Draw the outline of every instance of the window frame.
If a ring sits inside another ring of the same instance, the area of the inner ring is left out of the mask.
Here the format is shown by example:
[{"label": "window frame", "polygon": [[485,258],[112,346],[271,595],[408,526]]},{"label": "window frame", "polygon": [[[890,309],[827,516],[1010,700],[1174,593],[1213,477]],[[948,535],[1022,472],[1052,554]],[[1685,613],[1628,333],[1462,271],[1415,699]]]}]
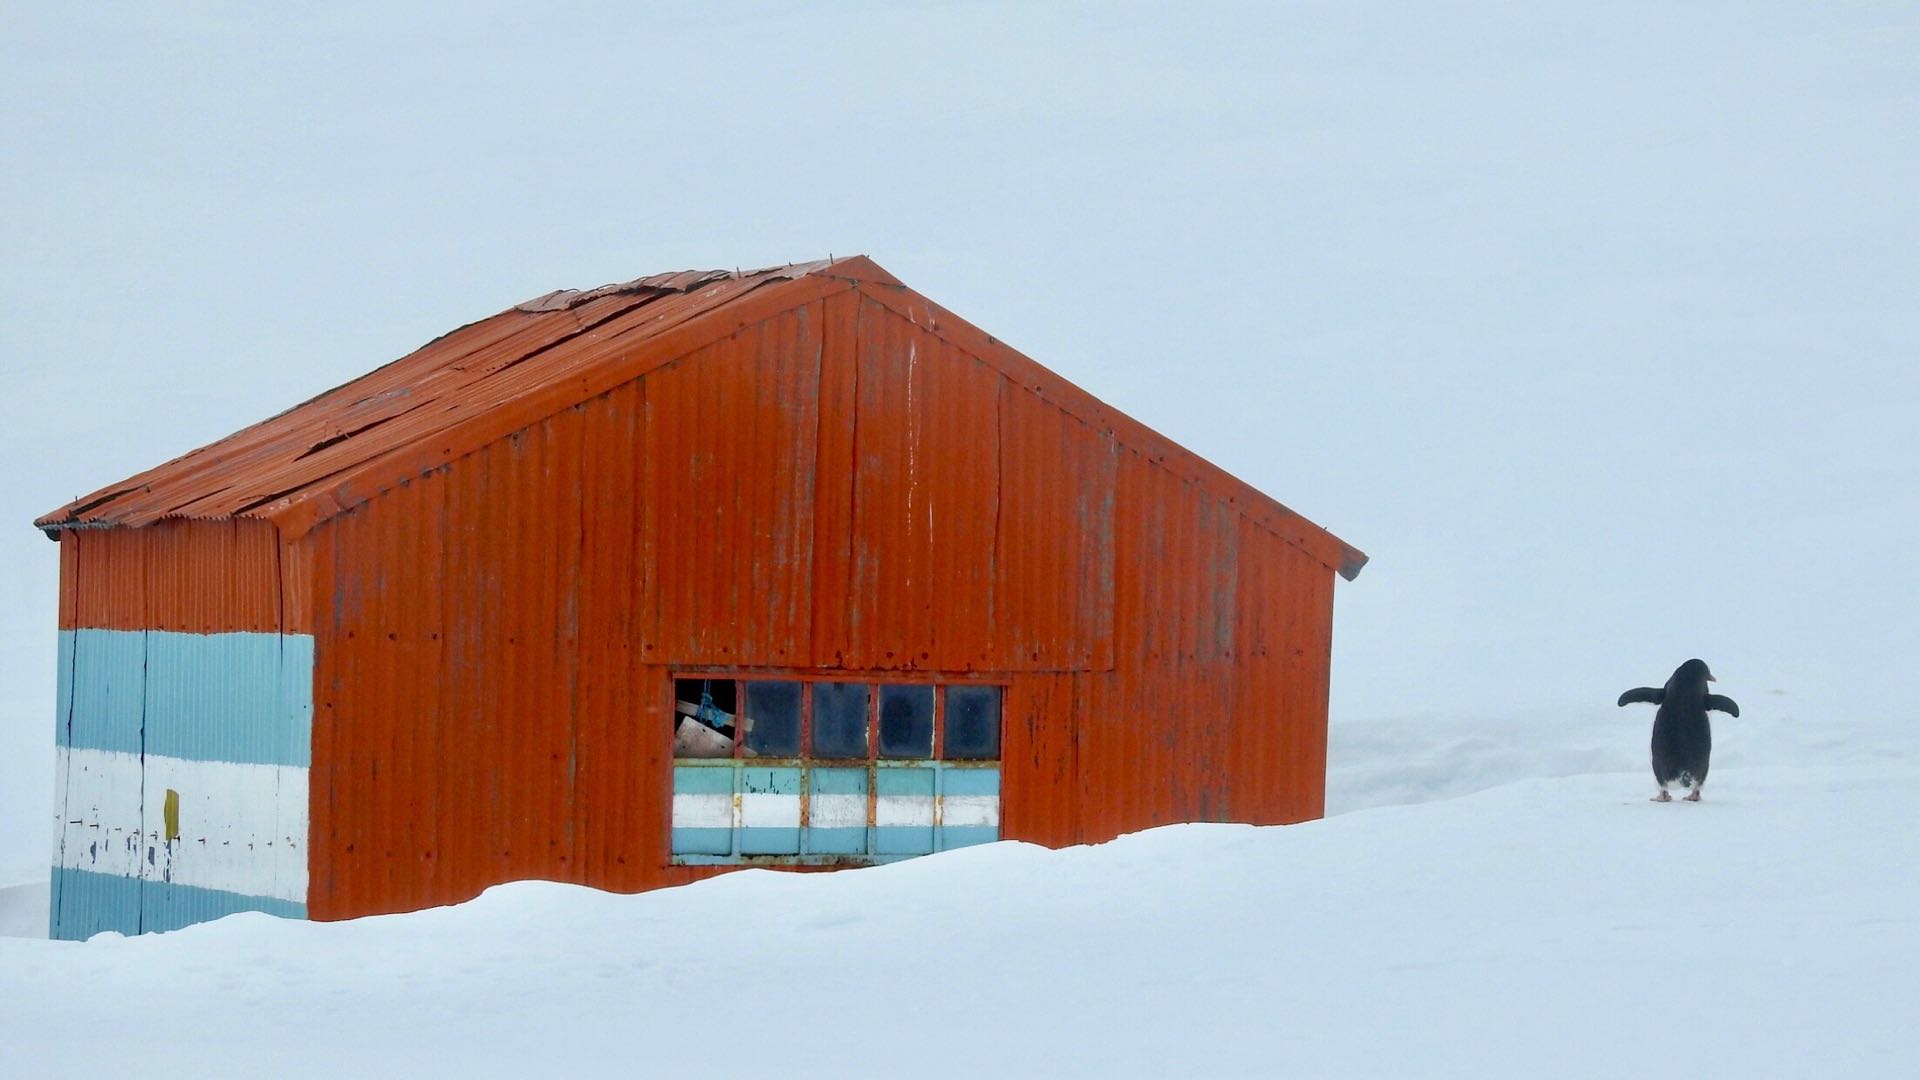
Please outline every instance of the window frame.
[{"label": "window frame", "polygon": [[[745,854],[736,835],[731,855],[674,852],[669,812],[668,865],[772,866],[866,866],[915,857],[928,852],[905,854],[883,853],[878,850],[876,809],[881,787],[879,772],[892,769],[920,769],[934,774],[933,852],[946,850],[939,811],[945,770],[994,771],[996,786],[1004,775],[1006,701],[1012,684],[1009,676],[974,673],[812,672],[787,669],[732,669],[674,668],[669,670],[669,705],[678,727],[679,685],[687,681],[727,681],[735,684],[735,722],[730,755],[722,757],[677,757],[668,746],[668,795],[674,795],[674,770],[684,767],[745,769],[754,767],[798,769],[800,776],[800,854]],[[811,824],[809,813],[813,769],[861,769],[866,773],[867,851],[856,854],[810,854],[805,851]],[[816,756],[812,750],[815,683],[866,685],[866,755],[861,758]],[[750,716],[752,682],[794,682],[800,684],[799,754],[792,756],[765,756],[748,753],[746,725],[740,718]],[[993,758],[946,758],[945,731],[948,687],[994,687],[999,697],[999,755]],[[930,754],[925,757],[887,757],[880,754],[880,688],[884,686],[927,686],[933,689]],[[734,834],[743,831],[736,810]]]}]

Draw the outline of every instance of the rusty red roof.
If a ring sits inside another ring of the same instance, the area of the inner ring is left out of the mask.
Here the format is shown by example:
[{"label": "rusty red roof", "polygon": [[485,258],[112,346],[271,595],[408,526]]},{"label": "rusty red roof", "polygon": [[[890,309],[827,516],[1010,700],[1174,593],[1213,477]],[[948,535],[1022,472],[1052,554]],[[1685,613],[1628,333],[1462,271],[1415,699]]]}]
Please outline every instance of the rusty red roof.
[{"label": "rusty red roof", "polygon": [[857,256],[748,271],[680,271],[584,290],[556,290],[446,334],[408,355],[251,427],[67,504],[34,522],[52,537],[67,529],[140,526],[166,519],[264,518],[275,522],[290,539],[394,486],[614,388],[735,329],[830,292],[867,285],[891,294],[901,314],[943,334],[1097,428],[1222,494],[1291,542],[1351,579],[1367,556],[1256,490],[1108,407],[1026,357],[910,290],[868,258]]}]

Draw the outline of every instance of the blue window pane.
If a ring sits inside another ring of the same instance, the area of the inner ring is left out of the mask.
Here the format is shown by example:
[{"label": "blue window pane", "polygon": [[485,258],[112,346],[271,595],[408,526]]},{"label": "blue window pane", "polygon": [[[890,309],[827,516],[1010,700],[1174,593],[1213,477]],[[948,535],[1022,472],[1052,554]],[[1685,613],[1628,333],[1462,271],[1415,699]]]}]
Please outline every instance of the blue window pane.
[{"label": "blue window pane", "polygon": [[958,760],[997,760],[1000,756],[1001,734],[1001,688],[996,686],[954,686],[947,688],[944,730],[944,758]]},{"label": "blue window pane", "polygon": [[929,686],[912,686],[890,685],[880,687],[879,712],[879,755],[888,758],[930,758],[932,754],[933,687]]},{"label": "blue window pane", "polygon": [[743,712],[750,722],[746,737],[746,749],[749,754],[760,756],[795,757],[800,751],[801,705],[801,683],[789,681],[757,681],[746,683],[746,702]]},{"label": "blue window pane", "polygon": [[813,687],[812,750],[814,756],[824,758],[866,758],[868,753],[867,728],[868,688],[865,684],[845,683],[815,683]]}]

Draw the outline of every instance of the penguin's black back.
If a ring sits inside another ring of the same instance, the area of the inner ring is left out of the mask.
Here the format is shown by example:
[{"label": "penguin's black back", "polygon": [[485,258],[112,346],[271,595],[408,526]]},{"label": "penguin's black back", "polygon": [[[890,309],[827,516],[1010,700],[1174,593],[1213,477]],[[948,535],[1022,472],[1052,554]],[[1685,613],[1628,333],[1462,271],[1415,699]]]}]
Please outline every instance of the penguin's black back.
[{"label": "penguin's black back", "polygon": [[1691,658],[1677,668],[1667,682],[1667,691],[1658,712],[1653,714],[1653,777],[1663,786],[1680,782],[1697,785],[1707,783],[1707,761],[1713,757],[1713,724],[1707,723],[1707,665]]},{"label": "penguin's black back", "polygon": [[1663,786],[1680,782],[1696,786],[1705,782],[1709,767],[1712,739],[1710,726],[1703,703],[1690,704],[1670,698],[1658,708],[1652,730],[1651,745],[1652,766],[1657,782]]},{"label": "penguin's black back", "polygon": [[1678,667],[1660,692],[1645,688],[1622,695],[1621,705],[1633,701],[1659,701],[1651,737],[1651,763],[1657,782],[1663,787],[1677,782],[1697,786],[1707,779],[1712,745],[1711,728],[1706,714],[1710,705],[1738,715],[1737,706],[1730,700],[1709,695],[1706,687],[1712,675],[1704,662],[1694,658]]}]

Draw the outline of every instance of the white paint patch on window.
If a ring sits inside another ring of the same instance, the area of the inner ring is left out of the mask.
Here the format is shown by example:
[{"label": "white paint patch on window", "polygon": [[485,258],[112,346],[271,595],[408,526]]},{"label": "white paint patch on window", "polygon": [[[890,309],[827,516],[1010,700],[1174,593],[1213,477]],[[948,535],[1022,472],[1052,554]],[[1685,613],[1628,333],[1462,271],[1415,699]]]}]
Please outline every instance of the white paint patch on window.
[{"label": "white paint patch on window", "polygon": [[740,797],[743,827],[795,828],[801,824],[800,800],[797,795],[766,793],[744,793]]},{"label": "white paint patch on window", "polygon": [[866,826],[868,796],[864,793],[852,794],[816,794],[811,796],[809,802],[809,824],[818,828],[849,828]]},{"label": "white paint patch on window", "polygon": [[709,828],[730,829],[734,827],[732,795],[726,793],[675,793],[672,800],[672,826],[676,828]]},{"label": "white paint patch on window", "polygon": [[951,795],[942,797],[942,824],[948,826],[998,826],[999,797],[995,795]]},{"label": "white paint patch on window", "polygon": [[934,804],[931,796],[906,796],[880,795],[875,798],[875,825],[880,826],[932,826],[934,822]]}]

